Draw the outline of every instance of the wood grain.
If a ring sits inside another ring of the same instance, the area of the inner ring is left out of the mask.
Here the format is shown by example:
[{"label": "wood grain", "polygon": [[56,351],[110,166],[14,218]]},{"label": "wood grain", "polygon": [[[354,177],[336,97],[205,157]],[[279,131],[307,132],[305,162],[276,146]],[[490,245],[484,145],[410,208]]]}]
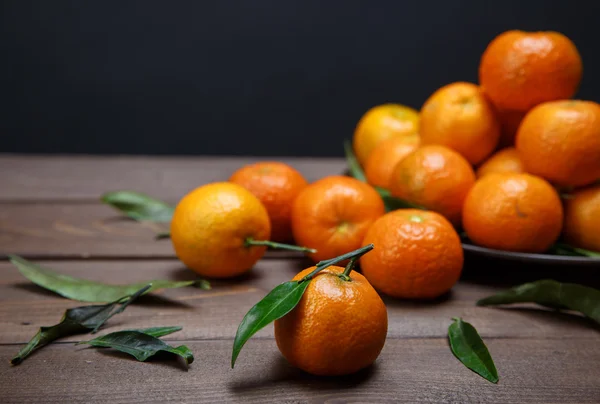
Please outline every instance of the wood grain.
[{"label": "wood grain", "polygon": [[[156,240],[156,233],[170,229],[167,223],[138,222],[124,217],[118,212],[106,205],[98,203],[41,203],[8,203],[0,204],[0,257],[10,254],[20,255],[27,258],[94,258],[98,257],[139,258],[171,258],[176,256],[169,239]],[[279,250],[269,250],[267,256],[280,258],[287,257],[301,257],[302,253]]]},{"label": "wood grain", "polygon": [[168,230],[168,225],[152,223],[140,223],[123,217],[106,205],[98,204],[11,204],[0,205],[0,252],[32,257],[39,256],[88,258],[100,256],[139,257],[174,257],[174,252],[169,240],[155,240],[156,232]]},{"label": "wood grain", "polygon": [[[432,302],[402,301],[383,297],[388,308],[389,328],[387,343],[375,367],[346,378],[314,378],[290,367],[277,351],[271,325],[262,330],[244,348],[234,371],[228,368],[233,337],[243,314],[274,286],[288,279],[311,263],[294,252],[269,252],[248,275],[232,280],[214,281],[212,291],[189,288],[162,291],[142,299],[111,320],[102,332],[167,325],[182,325],[184,330],[165,338],[175,345],[184,343],[195,351],[196,360],[186,372],[177,361],[137,362],[122,354],[72,346],[72,342],[88,338],[84,335],[70,337],[38,351],[19,367],[0,366],[0,403],[40,402],[114,402],[118,403],[179,402],[309,403],[374,402],[419,402],[454,403],[483,402],[600,403],[600,327],[589,320],[573,313],[556,313],[527,304],[505,309],[475,307],[475,301],[506,287],[543,277],[600,286],[595,270],[507,263],[468,256],[463,277],[450,294]],[[211,181],[226,180],[236,168],[262,158],[33,156],[1,155],[0,166],[0,258],[10,253],[25,256],[65,274],[110,283],[127,283],[155,279],[193,280],[197,276],[176,260],[169,240],[155,241],[154,234],[166,226],[131,222],[97,200],[101,194],[109,190],[132,189],[174,203],[190,189]],[[7,260],[0,261],[0,358],[6,363],[41,326],[55,324],[67,308],[87,304],[68,300],[29,283]],[[476,327],[488,345],[501,376],[499,385],[490,384],[461,365],[452,355],[447,345],[446,334],[451,317],[461,316]],[[344,171],[343,159],[284,158],[311,180]]]},{"label": "wood grain", "polygon": [[[191,340],[233,337],[244,314],[276,285],[290,279],[308,264],[300,260],[285,260],[271,259],[261,261],[248,276],[228,281],[213,281],[213,290],[207,291],[191,288],[163,291],[156,297],[147,297],[110,321],[110,329],[137,328],[165,325],[180,325],[185,328],[175,338]],[[421,337],[428,338],[445,336],[452,317],[460,316],[474,324],[484,337],[570,339],[595,339],[600,343],[600,329],[589,320],[573,314],[556,313],[526,305],[519,308],[503,309],[476,307],[475,301],[498,290],[499,286],[463,282],[456,285],[451,294],[434,302],[415,302],[384,298],[388,309],[390,337],[405,338]],[[31,284],[10,263],[0,263],[0,343],[26,343],[41,325],[54,325],[67,308],[87,304],[68,300]],[[110,283],[127,283],[155,279],[170,279],[183,280],[194,279],[196,275],[174,260],[137,261],[100,261],[42,262],[47,266],[65,274]],[[259,337],[273,337],[273,329],[271,325],[259,333]],[[82,337],[74,337],[70,340],[77,340]]]},{"label": "wood grain", "polygon": [[[169,239],[155,240],[157,232],[168,230],[168,224],[161,223],[137,222],[127,218],[107,205],[95,202],[67,201],[52,202],[0,202],[0,259],[9,254],[19,255],[32,259],[131,258],[174,258],[175,255]],[[497,272],[531,272],[535,270],[543,277],[585,273],[592,274],[600,268],[580,267],[572,271],[565,267],[551,267],[524,263],[482,259],[467,253],[468,264],[490,274]],[[301,253],[279,250],[269,250],[265,258],[294,258],[303,257]],[[600,278],[596,277],[597,283],[600,284]],[[497,279],[502,281],[503,275]]]},{"label": "wood grain", "polygon": [[[266,159],[286,162],[300,171],[311,182],[326,175],[339,174],[346,168],[342,158],[301,158],[287,157],[283,158],[239,157],[152,157],[126,156],[38,156],[16,155],[0,155],[0,182],[2,189],[0,200],[8,201],[23,200],[96,200],[107,191],[127,189],[141,192],[171,201],[176,201],[192,189],[208,182],[227,180],[234,171],[243,165]],[[340,144],[340,156],[343,151]]]},{"label": "wood grain", "polygon": [[[18,367],[0,366],[0,394],[3,403],[45,402],[50,403],[101,403],[199,402],[204,403],[231,402],[258,403],[335,403],[358,402],[380,403],[419,402],[450,403],[600,403],[600,367],[600,346],[596,339],[571,341],[495,339],[485,340],[501,375],[499,384],[493,385],[467,369],[453,357],[444,338],[430,339],[389,339],[375,365],[353,376],[341,378],[314,377],[290,367],[280,355],[273,340],[256,339],[250,341],[241,354],[235,369],[229,369],[232,340],[193,341],[185,342],[194,352],[196,359],[187,372],[179,362],[167,359],[141,363],[117,352],[78,347],[68,344],[56,344],[39,351]],[[15,346],[0,346],[0,357],[5,363],[14,352]]]}]

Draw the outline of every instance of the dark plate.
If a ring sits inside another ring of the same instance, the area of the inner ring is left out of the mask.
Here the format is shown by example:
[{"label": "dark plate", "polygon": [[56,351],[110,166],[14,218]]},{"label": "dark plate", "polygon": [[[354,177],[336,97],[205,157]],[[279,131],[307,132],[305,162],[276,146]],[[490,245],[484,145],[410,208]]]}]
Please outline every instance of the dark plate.
[{"label": "dark plate", "polygon": [[511,252],[491,249],[466,243],[462,243],[465,252],[482,257],[487,257],[506,260],[551,265],[561,265],[584,266],[600,268],[600,258],[579,256],[570,256],[546,254],[523,253],[517,252]]}]

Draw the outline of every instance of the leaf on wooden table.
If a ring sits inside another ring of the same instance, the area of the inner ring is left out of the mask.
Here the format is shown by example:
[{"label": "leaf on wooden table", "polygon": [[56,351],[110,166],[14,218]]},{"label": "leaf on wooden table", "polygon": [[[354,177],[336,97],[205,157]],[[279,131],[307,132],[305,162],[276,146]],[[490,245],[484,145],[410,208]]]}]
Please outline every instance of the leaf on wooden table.
[{"label": "leaf on wooden table", "polygon": [[10,260],[26,278],[39,286],[52,291],[64,297],[74,300],[86,302],[104,302],[113,301],[123,296],[130,295],[134,293],[142,287],[149,284],[150,286],[145,293],[149,293],[156,290],[192,286],[198,287],[204,289],[210,289],[209,281],[203,280],[187,281],[153,280],[124,285],[112,285],[69,276],[57,273],[47,268],[42,267],[19,256],[9,255]]},{"label": "leaf on wooden table", "polygon": [[600,323],[600,290],[578,284],[568,283],[561,283],[554,280],[547,279],[530,283],[526,283],[483,299],[478,301],[477,305],[481,306],[500,305],[518,303],[535,303],[544,306],[556,309],[567,309],[577,311],[594,320],[595,322]]},{"label": "leaf on wooden table", "polygon": [[129,191],[117,191],[105,193],[101,198],[101,201],[124,213],[129,217],[135,220],[141,221],[164,222],[170,222],[173,214],[174,208],[168,204],[141,193]]},{"label": "leaf on wooden table", "polygon": [[231,363],[232,369],[244,344],[257,332],[270,323],[284,316],[292,310],[297,305],[310,282],[308,281],[288,281],[277,286],[260,301],[256,305],[252,307],[244,317],[237,330],[234,342]]},{"label": "leaf on wooden table", "polygon": [[455,318],[449,327],[448,334],[451,349],[453,353],[465,366],[491,382],[498,383],[499,377],[495,365],[489,352],[486,346],[474,327],[460,318]]},{"label": "leaf on wooden table", "polygon": [[148,330],[125,330],[115,332],[96,338],[92,340],[79,342],[78,344],[87,344],[96,347],[112,348],[133,356],[139,361],[144,361],[160,352],[164,352],[174,354],[183,358],[188,365],[192,363],[194,359],[192,352],[187,346],[183,345],[176,347],[172,347],[148,332]]},{"label": "leaf on wooden table", "polygon": [[35,350],[40,348],[50,343],[59,338],[86,332],[95,332],[111,317],[124,311],[127,306],[150,288],[150,284],[129,296],[124,296],[113,302],[103,305],[98,305],[84,306],[68,309],[59,323],[53,326],[47,327],[41,327],[34,337],[28,343],[11,361],[11,365],[18,365]]},{"label": "leaf on wooden table", "polygon": [[146,334],[157,338],[177,332],[183,329],[181,326],[165,326],[161,327],[153,327],[144,329],[124,330],[121,331],[134,331],[141,332]]}]

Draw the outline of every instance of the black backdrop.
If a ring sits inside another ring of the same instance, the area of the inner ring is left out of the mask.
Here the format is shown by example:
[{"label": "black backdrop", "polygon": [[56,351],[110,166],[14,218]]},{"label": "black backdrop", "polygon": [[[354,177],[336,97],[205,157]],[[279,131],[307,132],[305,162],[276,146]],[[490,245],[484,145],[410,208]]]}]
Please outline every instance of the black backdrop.
[{"label": "black backdrop", "polygon": [[495,35],[507,29],[556,30],[565,33],[578,45],[584,61],[584,78],[578,97],[600,100],[600,0],[447,1],[259,0],[138,1],[16,0],[2,2],[0,49],[3,55],[0,64],[0,152],[79,153],[278,155],[341,155],[342,139],[351,137],[356,122],[369,107],[386,102],[399,102],[418,108],[432,91],[447,83],[460,80],[476,81],[480,54]]}]

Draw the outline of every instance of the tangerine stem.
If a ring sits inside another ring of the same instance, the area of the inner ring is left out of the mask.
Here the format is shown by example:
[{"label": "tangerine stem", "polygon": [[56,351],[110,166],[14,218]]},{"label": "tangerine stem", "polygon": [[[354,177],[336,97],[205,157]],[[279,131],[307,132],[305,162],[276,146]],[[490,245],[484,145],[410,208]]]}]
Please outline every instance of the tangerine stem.
[{"label": "tangerine stem", "polygon": [[266,240],[255,240],[250,237],[245,240],[245,247],[256,246],[265,246],[276,249],[281,249],[311,253],[315,253],[318,252],[314,249],[306,247],[287,244],[280,243]]},{"label": "tangerine stem", "polygon": [[355,256],[351,258],[349,262],[346,266],[344,272],[339,277],[346,281],[351,281],[351,279],[349,275],[356,263],[356,261],[361,257],[357,256]]},{"label": "tangerine stem", "polygon": [[310,273],[301,279],[299,282],[301,282],[312,279],[316,274],[330,266],[347,259],[351,259],[355,258],[357,259],[374,248],[373,243],[368,245],[360,248],[350,252],[328,260],[324,260],[317,263],[315,269]]}]

